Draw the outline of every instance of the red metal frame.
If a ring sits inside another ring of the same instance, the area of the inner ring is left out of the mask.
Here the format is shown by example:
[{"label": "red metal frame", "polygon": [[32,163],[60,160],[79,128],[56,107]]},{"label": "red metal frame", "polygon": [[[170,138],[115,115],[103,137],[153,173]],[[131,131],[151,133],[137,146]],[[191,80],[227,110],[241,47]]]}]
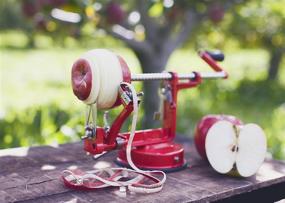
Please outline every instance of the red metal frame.
[{"label": "red metal frame", "polygon": [[[169,87],[172,95],[172,102],[164,100],[163,109],[163,121],[162,128],[141,130],[136,132],[132,145],[133,146],[132,153],[132,160],[138,167],[146,169],[154,169],[169,170],[180,168],[185,165],[184,154],[184,150],[182,146],[173,142],[176,134],[176,123],[177,101],[177,95],[179,90],[195,87],[201,83],[202,79],[199,73],[195,72],[196,78],[185,81],[179,81],[177,73],[171,72],[172,75],[172,79],[164,81],[165,87]],[[100,127],[96,127],[96,135],[94,138],[84,139],[84,150],[92,154],[99,154],[105,151],[108,151],[120,148],[118,155],[117,162],[123,165],[128,165],[125,150],[130,133],[120,133],[121,126],[133,111],[133,106],[132,102],[126,104],[121,98],[121,103],[123,104],[124,108],[115,120],[108,131]],[[223,71],[223,70],[210,55],[205,52],[199,52],[200,56],[204,60],[216,71]]]}]

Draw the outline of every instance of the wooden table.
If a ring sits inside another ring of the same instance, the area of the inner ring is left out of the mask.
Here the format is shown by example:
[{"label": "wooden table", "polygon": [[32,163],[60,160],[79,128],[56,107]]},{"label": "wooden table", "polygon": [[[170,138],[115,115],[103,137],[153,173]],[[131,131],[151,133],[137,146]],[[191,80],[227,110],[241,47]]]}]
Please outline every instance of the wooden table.
[{"label": "wooden table", "polygon": [[285,198],[285,166],[284,162],[268,159],[260,169],[256,176],[248,178],[234,178],[218,174],[204,161],[199,158],[193,145],[189,139],[183,138],[178,139],[185,146],[186,158],[189,164],[189,167],[181,171],[168,174],[166,183],[163,190],[159,193],[147,195],[129,194],[125,197],[121,197],[118,189],[112,188],[86,192],[87,191],[77,191],[66,188],[60,179],[60,175],[61,171],[67,168],[72,168],[79,167],[80,169],[89,170],[96,164],[106,164],[106,160],[112,164],[116,154],[115,150],[96,162],[86,155],[80,143],[67,144],[56,147],[48,146],[25,148],[17,148],[0,150],[0,202],[107,202],[185,202],[198,201],[205,202],[221,200],[226,202],[243,201],[243,202],[256,199],[267,201],[274,201]]}]

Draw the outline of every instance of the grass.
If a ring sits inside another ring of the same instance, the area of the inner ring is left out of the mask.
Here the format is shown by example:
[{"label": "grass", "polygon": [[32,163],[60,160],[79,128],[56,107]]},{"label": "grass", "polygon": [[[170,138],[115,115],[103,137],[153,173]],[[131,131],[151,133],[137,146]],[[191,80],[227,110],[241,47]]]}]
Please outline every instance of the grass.
[{"label": "grass", "polygon": [[[84,105],[73,96],[70,86],[70,68],[74,60],[87,50],[74,47],[72,48],[18,49],[7,49],[2,47],[0,50],[1,54],[1,64],[0,73],[1,77],[0,112],[0,147],[8,147],[28,145],[47,144],[55,142],[62,143],[79,139],[76,135],[81,133],[84,116]],[[230,74],[229,80],[206,81],[198,88],[183,91],[179,94],[178,125],[178,131],[187,135],[193,135],[195,124],[203,115],[213,113],[222,113],[235,115],[247,123],[252,122],[260,124],[267,133],[270,150],[276,158],[285,159],[285,126],[284,122],[285,118],[284,96],[285,84],[285,72],[284,67],[280,73],[279,82],[263,82],[267,72],[268,53],[261,50],[226,51],[226,60],[222,64]],[[185,50],[178,50],[172,55],[167,66],[168,70],[179,72],[202,71],[209,70],[207,66],[193,51]],[[127,62],[133,72],[140,72],[139,64],[132,52],[125,48],[112,49],[121,55]]]}]

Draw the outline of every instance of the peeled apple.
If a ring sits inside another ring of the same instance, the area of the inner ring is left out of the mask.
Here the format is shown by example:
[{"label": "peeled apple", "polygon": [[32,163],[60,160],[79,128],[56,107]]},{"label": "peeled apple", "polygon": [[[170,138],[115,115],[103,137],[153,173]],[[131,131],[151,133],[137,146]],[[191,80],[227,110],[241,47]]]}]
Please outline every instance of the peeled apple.
[{"label": "peeled apple", "polygon": [[71,76],[72,86],[73,91],[77,98],[87,104],[91,104],[96,103],[99,109],[108,109],[113,107],[119,102],[118,95],[118,90],[121,82],[130,82],[131,74],[128,67],[126,63],[122,58],[111,51],[106,49],[94,49],[84,54],[73,64]]}]

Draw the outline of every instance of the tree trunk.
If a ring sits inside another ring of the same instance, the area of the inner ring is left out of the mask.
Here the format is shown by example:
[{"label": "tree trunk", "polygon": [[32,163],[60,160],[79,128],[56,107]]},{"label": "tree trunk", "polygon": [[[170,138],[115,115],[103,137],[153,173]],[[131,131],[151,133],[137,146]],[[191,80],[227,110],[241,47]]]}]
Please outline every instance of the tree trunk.
[{"label": "tree trunk", "polygon": [[282,49],[278,48],[271,50],[270,62],[268,71],[268,75],[267,79],[270,80],[275,80],[277,77],[280,63],[281,63],[283,53]]},{"label": "tree trunk", "polygon": [[28,39],[27,46],[26,44],[27,48],[35,48],[36,44],[35,46],[35,34],[32,32],[27,32],[26,35]]},{"label": "tree trunk", "polygon": [[[146,81],[145,80],[143,89],[144,93],[143,102],[144,112],[143,125],[142,125],[144,129],[156,127],[158,127],[160,123],[159,121],[153,119],[153,116],[155,112],[159,111],[160,99],[158,92],[160,84],[161,81]],[[166,66],[169,56],[169,54],[158,52],[160,53],[151,54],[149,53],[135,52],[139,60],[143,73],[150,73],[161,72],[165,70]]]}]

